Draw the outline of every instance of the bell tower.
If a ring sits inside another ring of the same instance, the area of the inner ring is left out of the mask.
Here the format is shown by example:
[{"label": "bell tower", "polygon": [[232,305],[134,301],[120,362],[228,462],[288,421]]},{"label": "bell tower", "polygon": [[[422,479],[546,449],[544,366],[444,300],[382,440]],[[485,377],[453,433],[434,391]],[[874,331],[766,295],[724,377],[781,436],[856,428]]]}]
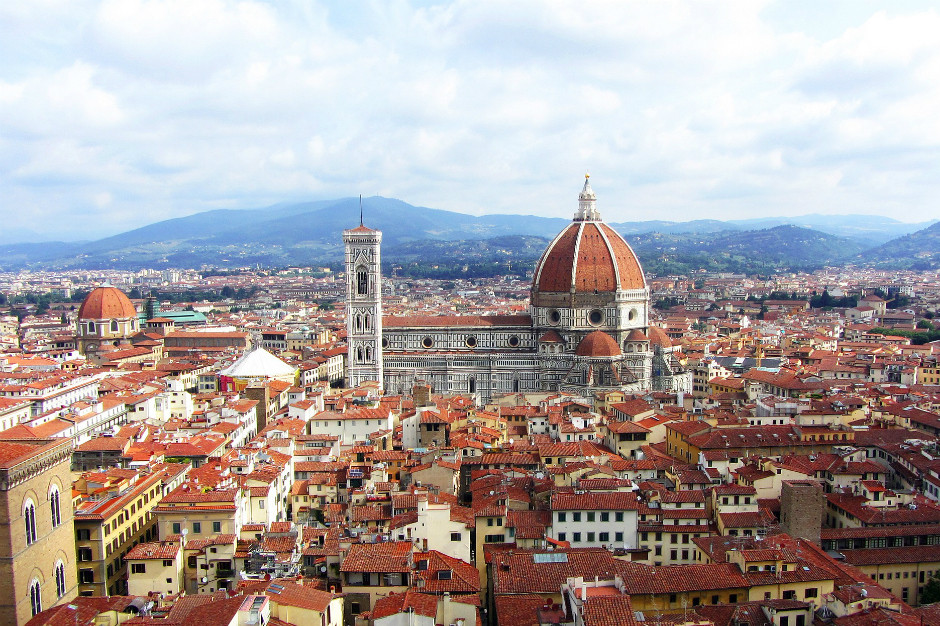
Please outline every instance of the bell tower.
[{"label": "bell tower", "polygon": [[347,289],[346,306],[348,357],[347,386],[351,388],[361,385],[364,381],[377,381],[383,388],[382,327],[382,308],[380,250],[382,232],[363,226],[362,221],[358,227],[344,231],[345,265]]}]

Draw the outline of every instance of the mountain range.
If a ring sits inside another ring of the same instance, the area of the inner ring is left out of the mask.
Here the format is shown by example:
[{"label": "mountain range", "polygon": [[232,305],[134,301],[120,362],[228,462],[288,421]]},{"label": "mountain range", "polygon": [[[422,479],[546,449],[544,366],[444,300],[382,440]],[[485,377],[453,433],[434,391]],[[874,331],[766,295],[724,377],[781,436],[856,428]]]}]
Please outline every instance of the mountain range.
[{"label": "mountain range", "polygon": [[[359,198],[342,199],[279,205],[253,210],[215,210],[159,222],[92,242],[55,242],[0,245],[0,268],[71,269],[226,266],[313,264],[337,264],[342,258],[341,230],[357,225],[360,215]],[[611,223],[633,245],[644,264],[674,265],[676,270],[713,258],[725,267],[805,267],[838,262],[878,263],[901,267],[936,263],[940,223],[908,224],[884,217],[855,215],[809,215],[793,218],[758,218],[743,220],[650,221]],[[433,261],[437,256],[451,262],[534,258],[570,220],[522,215],[471,215],[412,205],[396,199],[373,197],[361,201],[366,224],[383,231],[383,257],[389,261]]]}]

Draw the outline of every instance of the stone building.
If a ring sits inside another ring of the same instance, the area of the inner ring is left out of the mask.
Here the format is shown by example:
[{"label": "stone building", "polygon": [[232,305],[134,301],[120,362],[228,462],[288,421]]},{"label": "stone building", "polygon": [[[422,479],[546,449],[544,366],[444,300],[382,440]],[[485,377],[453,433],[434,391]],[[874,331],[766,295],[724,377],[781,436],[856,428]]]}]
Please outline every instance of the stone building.
[{"label": "stone building", "polygon": [[5,439],[0,441],[0,624],[24,624],[44,609],[71,601],[77,594],[70,464],[72,450],[70,439]]},{"label": "stone building", "polygon": [[418,381],[426,381],[436,393],[473,395],[482,403],[501,393],[560,391],[588,398],[606,390],[637,392],[648,390],[691,391],[691,377],[673,356],[671,343],[653,340],[649,320],[649,290],[639,260],[624,239],[601,219],[590,183],[586,177],[573,220],[550,244],[535,267],[528,315],[382,317],[380,262],[381,233],[363,226],[343,232],[346,253],[349,384],[354,387],[367,380],[382,381],[386,393],[408,393]]}]

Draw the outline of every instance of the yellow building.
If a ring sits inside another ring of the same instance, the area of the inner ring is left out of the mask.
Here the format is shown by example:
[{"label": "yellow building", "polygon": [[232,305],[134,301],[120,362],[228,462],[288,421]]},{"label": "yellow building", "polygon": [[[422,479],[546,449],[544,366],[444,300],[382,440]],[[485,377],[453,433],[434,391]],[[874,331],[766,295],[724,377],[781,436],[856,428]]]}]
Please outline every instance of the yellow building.
[{"label": "yellow building", "polygon": [[162,470],[146,474],[132,470],[115,468],[104,472],[85,472],[72,485],[76,493],[75,508],[75,550],[77,555],[79,594],[84,596],[127,595],[127,568],[124,557],[135,545],[157,539],[156,521],[152,512],[161,499],[167,474]]},{"label": "yellow building", "polygon": [[69,496],[71,480],[70,465],[72,448],[69,440],[55,439],[22,439],[18,440],[0,440],[0,624],[24,624],[34,615],[47,608],[70,601],[77,596],[72,502]]}]

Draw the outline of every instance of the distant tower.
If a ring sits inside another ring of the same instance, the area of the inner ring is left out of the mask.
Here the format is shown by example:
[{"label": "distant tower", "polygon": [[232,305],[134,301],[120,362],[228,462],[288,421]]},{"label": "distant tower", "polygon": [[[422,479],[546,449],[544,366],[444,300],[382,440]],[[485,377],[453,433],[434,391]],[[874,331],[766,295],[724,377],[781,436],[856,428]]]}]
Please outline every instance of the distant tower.
[{"label": "distant tower", "polygon": [[364,381],[376,381],[383,387],[382,322],[382,308],[380,248],[382,233],[364,226],[361,222],[359,227],[344,231],[345,265],[347,288],[347,300],[346,304],[347,322],[348,365],[347,386],[354,387],[361,385]]}]

